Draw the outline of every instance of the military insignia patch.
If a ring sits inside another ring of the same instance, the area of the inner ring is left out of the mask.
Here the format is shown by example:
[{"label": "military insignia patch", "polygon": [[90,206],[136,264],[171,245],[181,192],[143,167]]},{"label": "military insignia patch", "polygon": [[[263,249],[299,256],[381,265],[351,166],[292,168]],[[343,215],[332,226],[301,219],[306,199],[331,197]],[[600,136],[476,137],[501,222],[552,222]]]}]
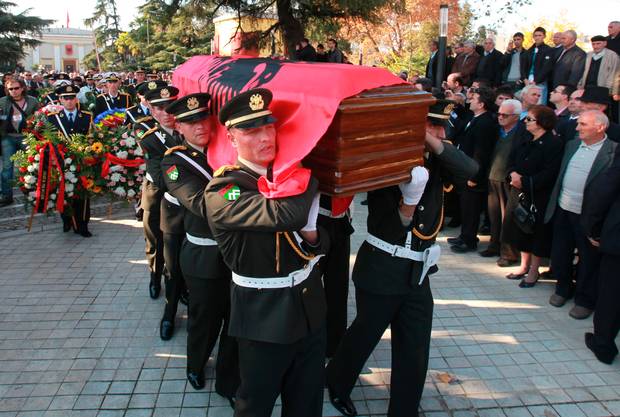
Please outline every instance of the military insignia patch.
[{"label": "military insignia patch", "polygon": [[219,191],[219,194],[224,198],[229,201],[234,201],[239,198],[240,194],[240,189],[237,185],[233,184],[230,184],[225,187]]},{"label": "military insignia patch", "polygon": [[170,180],[175,181],[177,180],[179,176],[179,172],[176,166],[177,165],[174,165],[172,166],[166,170],[166,174]]},{"label": "military insignia patch", "polygon": [[153,90],[157,88],[157,83],[156,83],[153,81],[152,81],[148,83],[147,87],[151,90]]},{"label": "military insignia patch", "polygon": [[264,107],[264,102],[262,96],[259,94],[255,94],[250,97],[249,105],[250,107],[253,111],[259,110],[262,110]]},{"label": "military insignia patch", "polygon": [[169,98],[170,96],[170,91],[167,89],[162,89],[160,93],[161,97],[164,98]]},{"label": "military insignia patch", "polygon": [[199,107],[199,103],[198,99],[194,97],[190,97],[187,101],[186,105],[189,110],[193,110]]}]

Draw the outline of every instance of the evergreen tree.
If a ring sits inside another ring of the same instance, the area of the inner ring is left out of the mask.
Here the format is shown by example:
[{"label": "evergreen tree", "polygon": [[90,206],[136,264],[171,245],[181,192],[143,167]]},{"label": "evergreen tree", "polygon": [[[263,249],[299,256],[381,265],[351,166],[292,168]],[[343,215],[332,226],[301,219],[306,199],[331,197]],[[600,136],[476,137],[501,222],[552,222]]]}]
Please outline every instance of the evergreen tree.
[{"label": "evergreen tree", "polygon": [[28,16],[28,10],[15,14],[9,13],[8,9],[17,5],[11,2],[0,0],[0,71],[10,71],[14,70],[17,64],[18,60],[24,57],[26,47],[34,47],[40,42],[32,37],[41,33],[42,29],[50,25],[54,21],[32,16]]}]

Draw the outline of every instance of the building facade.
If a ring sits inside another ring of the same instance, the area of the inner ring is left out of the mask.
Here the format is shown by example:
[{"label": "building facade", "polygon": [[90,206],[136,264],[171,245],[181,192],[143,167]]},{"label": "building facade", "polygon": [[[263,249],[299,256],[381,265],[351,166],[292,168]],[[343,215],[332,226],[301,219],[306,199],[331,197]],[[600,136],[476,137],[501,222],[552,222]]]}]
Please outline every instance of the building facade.
[{"label": "building facade", "polygon": [[84,57],[95,48],[93,32],[89,30],[70,28],[50,28],[43,31],[38,39],[42,42],[35,47],[28,50],[27,54],[21,62],[25,69],[33,71],[43,68],[49,71],[70,72],[83,70],[87,69],[82,66]]}]

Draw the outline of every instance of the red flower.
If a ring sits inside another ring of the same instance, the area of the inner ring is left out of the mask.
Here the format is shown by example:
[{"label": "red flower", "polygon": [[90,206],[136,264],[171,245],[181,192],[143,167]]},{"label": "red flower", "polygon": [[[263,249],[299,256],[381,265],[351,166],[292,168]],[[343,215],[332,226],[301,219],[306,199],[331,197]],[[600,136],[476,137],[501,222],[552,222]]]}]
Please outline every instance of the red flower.
[{"label": "red flower", "polygon": [[27,172],[27,168],[25,167],[20,167],[19,170],[20,173],[25,173]]},{"label": "red flower", "polygon": [[34,156],[29,156],[28,158],[28,162],[32,163],[36,161],[35,160]]},{"label": "red flower", "polygon": [[91,166],[95,165],[97,163],[97,159],[92,157],[85,157],[83,160],[83,161],[86,165]]}]

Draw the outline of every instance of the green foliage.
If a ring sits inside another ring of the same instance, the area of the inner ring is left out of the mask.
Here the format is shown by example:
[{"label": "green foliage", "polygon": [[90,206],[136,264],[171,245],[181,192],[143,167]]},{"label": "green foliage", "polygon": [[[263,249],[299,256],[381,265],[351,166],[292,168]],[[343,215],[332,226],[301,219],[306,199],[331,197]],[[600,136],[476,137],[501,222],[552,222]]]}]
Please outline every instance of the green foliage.
[{"label": "green foliage", "polygon": [[54,21],[42,19],[34,16],[28,16],[28,9],[17,14],[8,13],[9,8],[16,6],[16,4],[11,2],[0,0],[0,71],[10,71],[14,70],[18,62],[25,54],[25,47],[34,46],[40,43],[33,36],[41,33],[42,29],[50,25]]}]

